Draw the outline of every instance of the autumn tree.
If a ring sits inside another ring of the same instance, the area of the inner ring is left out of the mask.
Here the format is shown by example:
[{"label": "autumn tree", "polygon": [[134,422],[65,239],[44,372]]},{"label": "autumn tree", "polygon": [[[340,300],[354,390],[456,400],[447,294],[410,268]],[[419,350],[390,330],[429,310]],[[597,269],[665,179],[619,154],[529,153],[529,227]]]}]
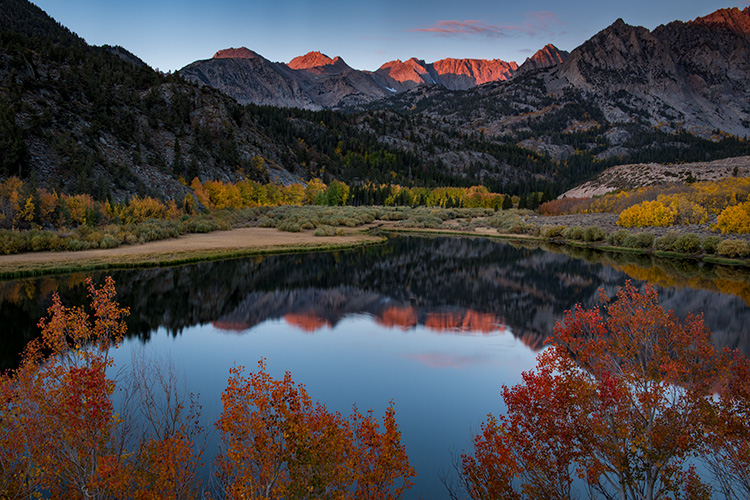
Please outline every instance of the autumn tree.
[{"label": "autumn tree", "polygon": [[750,498],[750,360],[735,353],[731,375],[718,401],[714,424],[708,433],[709,447],[704,459],[708,467],[713,472],[717,488],[726,499],[737,500]]},{"label": "autumn tree", "polygon": [[363,415],[355,408],[349,418],[328,410],[319,403],[313,403],[304,386],[295,384],[288,371],[280,381],[267,374],[265,360],[260,360],[257,371],[246,376],[243,367],[231,368],[227,387],[222,395],[223,411],[216,425],[220,432],[223,448],[216,460],[216,472],[221,494],[228,498],[344,499],[353,497],[367,499],[398,499],[412,484],[410,479],[414,474],[402,445],[393,407],[388,408],[383,419],[383,430],[371,412]]},{"label": "autumn tree", "polygon": [[24,498],[44,496],[65,499],[164,499],[196,498],[198,485],[194,480],[201,453],[192,442],[200,431],[195,425],[194,412],[187,410],[166,378],[153,371],[145,372],[133,382],[138,389],[138,409],[144,416],[142,420],[128,418],[127,412],[116,412],[112,399],[115,383],[106,372],[113,365],[110,349],[118,346],[126,330],[125,319],[129,311],[119,306],[115,299],[114,281],[108,277],[100,288],[87,279],[91,307],[65,307],[55,293],[47,318],[40,320],[41,336],[28,344],[19,367],[11,372],[0,374],[0,498]]},{"label": "autumn tree", "polygon": [[730,365],[728,357],[716,351],[701,317],[689,315],[683,323],[659,306],[656,292],[647,284],[642,293],[628,282],[611,303],[602,291],[599,306],[589,310],[577,306],[556,328],[550,347],[539,355],[537,369],[523,374],[523,383],[513,387],[503,387],[502,397],[507,407],[506,415],[490,416],[474,440],[474,451],[463,455],[458,465],[460,485],[471,499],[518,498],[573,498],[586,491],[591,497],[649,500],[668,498],[707,498],[709,487],[701,482],[687,460],[705,449],[709,433],[717,431],[717,409],[710,395],[721,386]]},{"label": "autumn tree", "polygon": [[[96,288],[89,279],[88,286],[91,303],[91,314],[82,307],[67,308],[55,294],[48,318],[40,320],[41,336],[27,345],[21,366],[11,375],[3,374],[3,385],[12,391],[3,398],[1,426],[13,428],[12,438],[3,443],[3,462],[14,464],[10,471],[3,467],[2,475],[16,479],[11,489],[18,491],[21,483],[34,492],[46,491],[56,498],[84,498],[98,493],[88,487],[101,461],[110,451],[110,440],[115,422],[111,398],[115,382],[106,378],[106,370],[112,363],[108,348],[119,343],[125,330],[123,319],[127,312],[114,302],[114,282],[109,278],[101,288]],[[3,429],[0,436],[8,437],[8,429]]]}]

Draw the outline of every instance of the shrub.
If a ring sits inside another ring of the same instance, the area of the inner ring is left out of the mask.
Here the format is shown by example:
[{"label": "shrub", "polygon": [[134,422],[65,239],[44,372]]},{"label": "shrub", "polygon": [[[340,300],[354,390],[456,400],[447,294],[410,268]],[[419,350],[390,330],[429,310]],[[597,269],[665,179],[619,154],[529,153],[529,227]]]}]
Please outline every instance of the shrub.
[{"label": "shrub", "polygon": [[714,235],[710,235],[703,238],[702,245],[703,249],[706,254],[712,254],[716,253],[717,247],[722,240],[719,236]]},{"label": "shrub", "polygon": [[0,248],[4,254],[13,254],[23,252],[27,250],[27,243],[25,238],[20,234],[14,231],[3,231],[0,237]]},{"label": "shrub", "polygon": [[750,245],[746,242],[742,240],[732,239],[724,240],[719,243],[716,249],[716,254],[732,258],[747,258],[750,254]]},{"label": "shrub", "polygon": [[652,248],[654,241],[654,235],[649,232],[639,232],[637,233],[629,234],[625,239],[622,244],[626,247],[633,248]]},{"label": "shrub", "polygon": [[314,236],[326,237],[331,236],[336,236],[336,228],[328,225],[321,225],[313,232]]},{"label": "shrub", "polygon": [[53,246],[53,241],[54,235],[48,231],[42,231],[40,232],[36,232],[31,236],[30,241],[31,248],[34,252],[51,250]]},{"label": "shrub", "polygon": [[555,225],[553,226],[547,225],[541,227],[540,234],[541,236],[549,239],[562,237],[564,232],[567,228],[567,226],[561,225]]},{"label": "shrub", "polygon": [[511,226],[508,230],[509,234],[525,234],[533,236],[538,236],[540,233],[540,228],[538,224],[530,223],[519,222]]},{"label": "shrub", "polygon": [[140,242],[139,241],[138,237],[134,234],[129,232],[123,234],[125,234],[123,241],[123,242],[129,245],[134,245]]},{"label": "shrub", "polygon": [[656,239],[654,243],[654,247],[658,250],[663,251],[668,251],[670,252],[675,251],[675,244],[679,237],[679,233],[675,231],[669,231],[667,234]]},{"label": "shrub", "polygon": [[114,248],[119,247],[121,243],[119,239],[113,235],[107,234],[102,239],[99,244],[99,247],[105,249],[110,248]]},{"label": "shrub", "polygon": [[584,229],[583,240],[587,242],[592,242],[603,241],[606,237],[606,232],[602,228],[595,226],[591,226]]},{"label": "shrub", "polygon": [[263,228],[276,227],[276,221],[273,219],[267,216],[261,216],[258,221],[258,225]]},{"label": "shrub", "polygon": [[297,222],[293,221],[283,221],[278,224],[277,227],[278,230],[288,232],[301,232],[301,227]]},{"label": "shrub", "polygon": [[439,217],[427,214],[415,214],[411,217],[403,220],[398,223],[398,226],[417,228],[439,228],[443,224],[443,220]]},{"label": "shrub", "polygon": [[72,237],[67,240],[67,250],[73,251],[77,251],[84,250],[89,248],[89,244]]},{"label": "shrub", "polygon": [[675,250],[678,252],[688,254],[694,254],[700,252],[701,248],[701,240],[699,236],[695,234],[691,233],[687,233],[679,236],[675,242]]},{"label": "shrub", "polygon": [[623,246],[626,238],[631,234],[626,230],[619,230],[610,234],[607,238],[607,242],[615,246]]},{"label": "shrub", "polygon": [[562,231],[562,235],[565,239],[578,241],[583,240],[584,234],[584,228],[580,226],[571,226]]}]

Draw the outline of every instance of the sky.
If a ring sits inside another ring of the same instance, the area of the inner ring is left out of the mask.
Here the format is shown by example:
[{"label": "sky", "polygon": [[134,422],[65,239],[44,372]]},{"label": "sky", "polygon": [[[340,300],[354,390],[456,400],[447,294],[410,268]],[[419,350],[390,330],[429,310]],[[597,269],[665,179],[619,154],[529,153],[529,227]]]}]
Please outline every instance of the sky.
[{"label": "sky", "polygon": [[375,70],[387,61],[416,57],[429,63],[445,58],[501,59],[520,63],[549,42],[568,52],[621,17],[628,24],[652,28],[676,20],[688,21],[722,8],[748,6],[748,0],[738,0],[734,3],[718,0],[569,0],[564,2],[548,0],[507,1],[503,0],[215,0],[32,0],[45,12],[93,45],[121,45],[153,67],[165,71],[175,71],[196,60],[207,59],[220,49],[245,46],[272,61],[288,62],[294,57],[316,50],[332,57],[341,56],[351,67],[362,70]]}]

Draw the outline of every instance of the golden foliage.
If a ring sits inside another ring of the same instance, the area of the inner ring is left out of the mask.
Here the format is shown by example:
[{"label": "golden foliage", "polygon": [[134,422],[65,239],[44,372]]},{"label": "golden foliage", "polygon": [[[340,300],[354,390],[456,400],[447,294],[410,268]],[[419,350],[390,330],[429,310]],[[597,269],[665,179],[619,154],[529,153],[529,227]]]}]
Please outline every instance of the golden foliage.
[{"label": "golden foliage", "polygon": [[716,224],[713,228],[720,230],[723,234],[732,233],[750,233],[750,202],[744,202],[736,205],[727,207],[718,215]]}]

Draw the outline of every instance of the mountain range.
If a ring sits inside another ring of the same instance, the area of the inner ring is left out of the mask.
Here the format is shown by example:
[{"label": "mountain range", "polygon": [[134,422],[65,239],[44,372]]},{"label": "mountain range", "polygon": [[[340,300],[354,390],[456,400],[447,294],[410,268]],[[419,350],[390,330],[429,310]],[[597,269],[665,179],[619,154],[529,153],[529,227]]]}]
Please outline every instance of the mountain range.
[{"label": "mountain range", "polygon": [[[543,98],[541,107],[533,104],[538,93],[528,87],[528,81],[516,84],[523,77],[535,76],[532,85],[557,98],[557,107],[566,103],[565,93],[578,92],[600,109],[608,122],[633,122],[645,117],[652,126],[664,126],[671,131],[684,129],[708,138],[715,130],[739,136],[746,136],[750,129],[750,12],[750,7],[723,9],[689,22],[676,21],[650,31],[618,20],[569,53],[549,44],[521,64],[499,60],[445,59],[431,63],[415,58],[387,62],[374,72],[354,70],[338,57],[332,59],[318,52],[311,52],[286,64],[272,62],[245,48],[220,51],[211,59],[192,63],[178,72],[186,79],[217,88],[244,104],[250,103],[316,109],[350,108],[384,101],[380,108],[393,108],[393,97],[425,85],[453,91],[470,91],[459,97],[479,100],[471,109],[461,109],[460,122],[470,120],[495,133],[505,133],[504,123],[516,125],[519,108],[544,114],[551,108]],[[509,97],[515,103],[508,112],[483,116],[486,109]],[[441,96],[429,111],[445,115],[444,107],[453,108],[454,93]],[[421,89],[406,99],[413,106],[423,98],[425,90]]]},{"label": "mountain range", "polygon": [[490,82],[508,80],[518,73],[553,66],[564,61],[569,54],[549,44],[519,65],[515,62],[508,62],[498,59],[444,59],[429,63],[413,57],[405,61],[398,60],[386,62],[374,72],[353,69],[339,56],[333,58],[316,51],[292,59],[289,63],[273,62],[245,47],[220,50],[211,59],[196,61],[179,70],[179,74],[187,80],[217,88],[240,103],[292,107],[315,110],[345,108],[364,104],[423,85],[438,85],[450,90],[464,90]]},{"label": "mountain range", "polygon": [[750,38],[750,9],[724,9],[689,22],[676,21],[650,31],[618,20],[567,54],[549,45],[521,64],[493,60],[445,59],[430,64],[415,58],[387,63],[373,73],[352,69],[343,59],[312,52],[285,63],[273,63],[246,48],[221,50],[211,60],[194,62],[176,74],[161,75],[123,47],[93,47],[26,0],[0,0],[0,181],[14,174],[44,188],[120,201],[136,194],[178,199],[191,191],[187,185],[194,178],[233,181],[245,178],[286,183],[338,179],[354,185],[393,183],[411,186],[467,186],[482,184],[495,191],[516,194],[543,191],[558,194],[617,164],[697,162],[750,154]]}]

